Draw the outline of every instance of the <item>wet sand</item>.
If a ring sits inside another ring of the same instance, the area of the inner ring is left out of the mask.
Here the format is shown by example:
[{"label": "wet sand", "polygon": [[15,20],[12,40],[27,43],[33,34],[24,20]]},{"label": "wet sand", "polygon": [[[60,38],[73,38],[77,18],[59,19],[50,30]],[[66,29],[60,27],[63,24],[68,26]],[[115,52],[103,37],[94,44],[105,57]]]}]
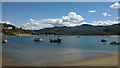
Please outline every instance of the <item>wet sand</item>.
[{"label": "wet sand", "polygon": [[0,67],[2,67],[2,50],[0,45]]},{"label": "wet sand", "polygon": [[90,59],[89,59],[81,61],[65,62],[61,63],[51,63],[48,65],[53,66],[118,66],[118,53],[111,52],[107,52],[112,54],[113,55],[104,57]]},{"label": "wet sand", "polygon": [[[52,63],[44,65],[46,66],[118,66],[118,53],[110,52],[108,52],[104,53],[102,50],[102,53],[106,54],[108,53],[109,55],[109,53],[112,54],[104,57],[102,57],[89,59],[80,61],[78,60],[79,61],[68,62],[64,62],[60,63],[62,62],[58,63]],[[32,66],[30,65],[24,65],[17,63],[17,59],[16,59],[13,57],[9,56],[9,55],[4,53],[3,56],[2,60],[3,58],[3,62],[2,62],[4,66]]]},{"label": "wet sand", "polygon": [[2,66],[11,66],[15,65],[16,67],[16,62],[13,57],[12,57],[8,55],[3,53],[2,56]]},{"label": "wet sand", "polygon": [[85,61],[78,61],[69,63],[59,64],[55,65],[58,66],[118,66],[118,55],[117,54],[109,57],[100,58],[87,60]]}]

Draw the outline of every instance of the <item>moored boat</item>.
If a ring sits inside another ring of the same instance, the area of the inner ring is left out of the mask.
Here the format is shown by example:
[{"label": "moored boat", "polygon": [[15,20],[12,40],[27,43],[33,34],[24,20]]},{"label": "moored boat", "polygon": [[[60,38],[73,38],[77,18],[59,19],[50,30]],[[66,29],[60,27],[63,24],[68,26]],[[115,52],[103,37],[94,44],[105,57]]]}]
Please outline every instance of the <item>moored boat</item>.
[{"label": "moored boat", "polygon": [[43,40],[44,39],[36,38],[33,40],[36,42],[42,42]]},{"label": "moored boat", "polygon": [[106,39],[102,39],[101,42],[107,42],[107,40]]},{"label": "moored boat", "polygon": [[5,39],[6,40],[2,40],[2,43],[6,43],[9,42]]},{"label": "moored boat", "polygon": [[63,40],[59,38],[56,39],[50,39],[50,42],[61,42]]},{"label": "moored boat", "polygon": [[110,42],[111,45],[120,45],[120,42],[119,42],[113,41],[115,42]]}]

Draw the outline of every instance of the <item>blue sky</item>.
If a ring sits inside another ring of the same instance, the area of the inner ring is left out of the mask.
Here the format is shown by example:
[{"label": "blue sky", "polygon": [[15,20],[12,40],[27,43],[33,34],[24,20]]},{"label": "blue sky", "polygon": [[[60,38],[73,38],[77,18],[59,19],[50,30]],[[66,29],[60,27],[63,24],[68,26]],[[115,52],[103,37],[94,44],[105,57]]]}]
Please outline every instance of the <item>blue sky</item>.
[{"label": "blue sky", "polygon": [[118,1],[120,0],[3,0],[3,2],[113,2]]},{"label": "blue sky", "polygon": [[[94,21],[106,21],[108,20],[113,21],[117,21],[117,19],[118,13],[117,15],[118,10],[116,9],[111,8],[110,5],[112,5],[116,2],[3,2],[2,7],[2,12],[3,16],[2,14],[3,21],[9,21],[18,26],[22,26],[21,25],[26,23],[29,22],[29,19],[33,19],[38,21],[46,19],[61,18],[63,16],[67,16],[69,12],[74,12],[78,15],[81,15],[84,19],[83,21],[88,23],[92,23]],[[105,16],[107,17],[103,16],[102,12],[103,13],[111,14],[109,15],[111,16]],[[88,11],[92,10],[97,11],[92,13],[91,13]]]}]

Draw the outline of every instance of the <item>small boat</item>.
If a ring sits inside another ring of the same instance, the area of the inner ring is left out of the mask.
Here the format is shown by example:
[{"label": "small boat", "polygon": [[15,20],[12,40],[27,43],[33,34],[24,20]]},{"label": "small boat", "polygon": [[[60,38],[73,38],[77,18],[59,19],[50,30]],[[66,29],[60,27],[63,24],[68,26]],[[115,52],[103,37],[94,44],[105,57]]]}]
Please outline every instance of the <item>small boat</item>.
[{"label": "small boat", "polygon": [[119,42],[113,41],[115,42],[110,42],[111,45],[120,45],[120,42]]},{"label": "small boat", "polygon": [[102,38],[101,42],[107,42],[107,40],[103,39]]},{"label": "small boat", "polygon": [[50,42],[61,42],[63,40],[59,38],[56,39],[50,39]]},{"label": "small boat", "polygon": [[42,42],[43,40],[44,39],[36,38],[33,40],[36,42]]},{"label": "small boat", "polygon": [[2,37],[2,43],[7,43],[8,42],[7,37],[8,36],[4,35]]},{"label": "small boat", "polygon": [[2,43],[6,43],[9,42],[5,39],[6,40],[2,40]]}]

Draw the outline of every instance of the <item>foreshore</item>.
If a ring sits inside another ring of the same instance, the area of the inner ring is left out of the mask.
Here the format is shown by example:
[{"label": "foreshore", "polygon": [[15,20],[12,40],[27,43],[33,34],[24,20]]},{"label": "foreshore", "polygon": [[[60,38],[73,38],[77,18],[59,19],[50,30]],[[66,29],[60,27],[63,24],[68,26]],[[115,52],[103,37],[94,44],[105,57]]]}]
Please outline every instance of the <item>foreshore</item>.
[{"label": "foreshore", "polygon": [[120,37],[120,35],[109,35],[112,37]]},{"label": "foreshore", "polygon": [[2,66],[16,66],[16,62],[15,58],[12,57],[7,54],[3,53],[2,56]]},{"label": "foreshore", "polygon": [[35,36],[31,34],[14,34],[12,35],[6,35],[9,36]]},{"label": "foreshore", "polygon": [[[118,53],[110,52],[112,53],[108,52],[108,53],[112,54],[104,57],[94,58],[80,61],[82,60],[79,61],[78,59],[78,61],[66,62],[54,63],[46,64],[46,66],[118,66]],[[7,54],[3,54],[3,58],[1,59],[3,59],[2,64],[5,66],[26,66],[25,64],[23,65],[19,63],[17,62],[19,62],[16,58],[12,57],[11,56]],[[27,66],[31,66],[28,64],[27,64]],[[34,66],[36,66],[35,64]]]},{"label": "foreshore", "polygon": [[107,52],[112,54],[113,55],[104,57],[90,59],[89,59],[81,61],[77,60],[79,61],[68,62],[58,63],[51,63],[47,65],[50,66],[48,65],[53,66],[118,66],[118,53],[111,52]]},{"label": "foreshore", "polygon": [[34,35],[28,34],[16,34],[16,36],[32,36]]},{"label": "foreshore", "polygon": [[[120,37],[120,35],[69,35],[72,36],[102,36],[115,37]],[[29,34],[11,34],[14,36],[33,36],[35,35]],[[57,35],[61,35],[63,34],[59,34]],[[3,35],[4,35],[4,34],[3,33]],[[66,35],[65,34],[65,36],[66,36]]]},{"label": "foreshore", "polygon": [[57,64],[54,66],[118,66],[118,55],[117,54],[112,56],[106,57],[105,57],[94,59],[87,60],[83,61],[79,61],[67,63]]}]

